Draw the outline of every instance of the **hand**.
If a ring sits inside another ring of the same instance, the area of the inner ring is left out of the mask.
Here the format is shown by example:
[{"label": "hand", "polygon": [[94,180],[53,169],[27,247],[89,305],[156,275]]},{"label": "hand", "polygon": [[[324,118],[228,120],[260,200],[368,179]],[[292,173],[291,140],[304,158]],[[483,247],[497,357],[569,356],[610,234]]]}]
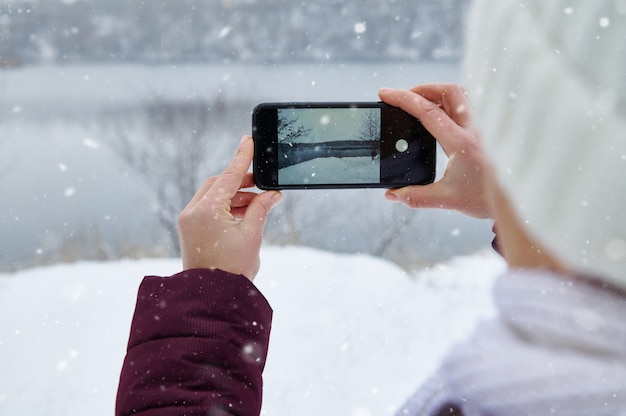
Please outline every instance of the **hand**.
[{"label": "hand", "polygon": [[472,126],[469,104],[464,90],[459,85],[433,83],[415,87],[409,91],[381,88],[379,95],[382,101],[400,108],[419,119],[424,126],[437,140],[449,159],[444,175],[440,180],[432,184],[419,186],[411,186],[388,190],[385,195],[388,200],[401,202],[413,208],[436,208],[453,209],[477,218],[485,218],[490,217],[483,178],[483,172],[486,166],[478,132]]},{"label": "hand", "polygon": [[178,225],[183,265],[184,270],[199,268],[219,269],[235,274],[242,274],[252,281],[258,272],[260,265],[260,249],[264,227],[268,215],[272,208],[279,203],[282,197],[281,192],[273,191],[258,193],[240,191],[254,186],[252,174],[246,173],[251,163],[254,149],[252,137],[244,136],[234,158],[221,175],[209,178],[201,187],[179,216]]}]

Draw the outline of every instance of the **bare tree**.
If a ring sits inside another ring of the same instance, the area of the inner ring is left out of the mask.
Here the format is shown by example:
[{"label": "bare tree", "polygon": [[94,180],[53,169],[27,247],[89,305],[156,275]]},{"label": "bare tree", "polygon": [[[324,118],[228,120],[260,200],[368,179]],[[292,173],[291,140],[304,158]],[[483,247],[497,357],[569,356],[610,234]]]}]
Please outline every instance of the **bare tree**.
[{"label": "bare tree", "polygon": [[179,213],[194,194],[206,176],[210,163],[221,164],[228,159],[225,155],[231,148],[224,144],[222,126],[228,125],[228,120],[224,120],[224,116],[228,111],[220,101],[213,106],[207,100],[177,101],[148,101],[144,106],[141,115],[129,123],[119,122],[113,126],[112,150],[147,186],[154,194],[157,207],[156,213],[158,220],[170,237],[172,246],[178,251],[177,220]]},{"label": "bare tree", "polygon": [[364,114],[361,118],[362,121],[361,128],[359,132],[359,139],[364,140],[371,141],[380,139],[380,121],[379,112],[376,110],[370,110]]},{"label": "bare tree", "polygon": [[290,145],[307,136],[311,129],[304,127],[299,121],[297,115],[292,113],[290,118],[284,112],[278,111],[277,128],[278,140],[282,143],[290,144]]},{"label": "bare tree", "polygon": [[418,210],[412,209],[410,210],[400,205],[390,207],[388,216],[379,222],[383,225],[376,231],[377,238],[373,242],[371,252],[374,255],[380,257],[387,257],[389,249],[398,252],[402,252],[405,250],[414,250],[414,247],[398,247],[396,243],[400,241],[405,233],[411,233],[413,229],[411,226],[418,216]]}]

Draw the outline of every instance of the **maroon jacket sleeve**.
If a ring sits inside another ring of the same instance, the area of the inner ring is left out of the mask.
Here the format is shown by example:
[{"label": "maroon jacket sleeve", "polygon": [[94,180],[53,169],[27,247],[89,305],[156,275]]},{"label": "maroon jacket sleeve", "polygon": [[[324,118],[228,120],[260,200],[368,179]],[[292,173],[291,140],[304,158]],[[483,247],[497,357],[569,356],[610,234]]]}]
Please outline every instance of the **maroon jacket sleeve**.
[{"label": "maroon jacket sleeve", "polygon": [[261,406],[262,394],[262,373],[266,357],[271,325],[272,311],[266,299],[247,278],[217,270],[198,269],[185,271],[170,277],[146,276],[140,285],[135,312],[132,322],[127,354],[124,361],[117,394],[116,415],[128,415],[138,413],[151,416],[180,415],[259,415]]}]

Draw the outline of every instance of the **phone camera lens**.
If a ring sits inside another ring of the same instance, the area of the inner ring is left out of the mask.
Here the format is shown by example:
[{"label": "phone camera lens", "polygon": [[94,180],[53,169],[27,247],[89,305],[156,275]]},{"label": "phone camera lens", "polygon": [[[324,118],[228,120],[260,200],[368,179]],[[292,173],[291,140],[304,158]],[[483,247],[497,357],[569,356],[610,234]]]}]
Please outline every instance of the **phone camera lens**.
[{"label": "phone camera lens", "polygon": [[396,150],[401,153],[406,151],[407,149],[408,151],[408,142],[404,139],[400,139],[396,141],[395,146]]}]

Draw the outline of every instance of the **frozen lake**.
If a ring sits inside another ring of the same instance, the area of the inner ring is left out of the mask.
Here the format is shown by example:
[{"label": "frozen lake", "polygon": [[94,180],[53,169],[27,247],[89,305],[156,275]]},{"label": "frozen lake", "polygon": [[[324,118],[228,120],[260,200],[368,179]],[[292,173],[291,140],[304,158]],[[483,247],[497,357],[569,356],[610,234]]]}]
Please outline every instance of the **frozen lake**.
[{"label": "frozen lake", "polygon": [[333,64],[234,65],[186,66],[50,66],[28,67],[0,72],[0,88],[2,92],[3,119],[11,119],[6,110],[24,115],[39,113],[38,116],[52,116],[61,114],[67,109],[71,110],[68,116],[77,118],[91,110],[98,110],[104,106],[120,107],[136,105],[139,100],[160,96],[172,98],[204,97],[211,98],[220,95],[226,98],[245,97],[252,103],[267,101],[311,101],[348,100],[377,101],[377,91],[381,86],[408,88],[420,83],[437,81],[446,82],[460,82],[459,66],[451,64],[423,63],[402,64],[398,63],[380,65],[366,64]]},{"label": "frozen lake", "polygon": [[[377,101],[377,89],[383,86],[407,88],[420,83],[436,81],[460,82],[459,67],[449,64],[394,64],[381,65],[304,64],[300,65],[122,66],[29,67],[0,72],[0,189],[2,193],[2,205],[0,209],[0,270],[11,270],[27,265],[63,260],[73,260],[77,257],[109,258],[121,255],[170,253],[169,243],[154,217],[154,200],[143,184],[111,151],[106,133],[110,123],[118,118],[134,118],[146,103],[162,100],[206,100],[215,104],[237,102],[226,126],[219,127],[232,133],[232,140],[224,138],[223,146],[233,150],[241,135],[250,133],[250,113],[255,104],[266,101]],[[288,202],[285,208],[302,212],[302,226],[306,226],[307,215],[311,223],[295,242],[316,245],[343,251],[371,251],[366,242],[371,239],[370,229],[335,217],[325,229],[314,215],[334,215],[333,206],[346,204],[357,197],[372,213],[371,200],[384,205],[381,190],[351,192],[343,191],[302,193],[294,192],[294,202]],[[482,244],[488,239],[486,226],[451,214],[429,212],[421,215],[424,257],[440,250],[443,254],[457,254]],[[425,237],[435,234],[439,240],[455,236],[450,244],[438,246]],[[219,173],[227,159],[210,167],[208,174]],[[380,218],[397,215],[381,207]],[[295,240],[280,236],[279,242],[288,243]],[[281,224],[277,224],[273,235],[280,234]],[[346,218],[354,218],[355,213],[348,209]]]}]

